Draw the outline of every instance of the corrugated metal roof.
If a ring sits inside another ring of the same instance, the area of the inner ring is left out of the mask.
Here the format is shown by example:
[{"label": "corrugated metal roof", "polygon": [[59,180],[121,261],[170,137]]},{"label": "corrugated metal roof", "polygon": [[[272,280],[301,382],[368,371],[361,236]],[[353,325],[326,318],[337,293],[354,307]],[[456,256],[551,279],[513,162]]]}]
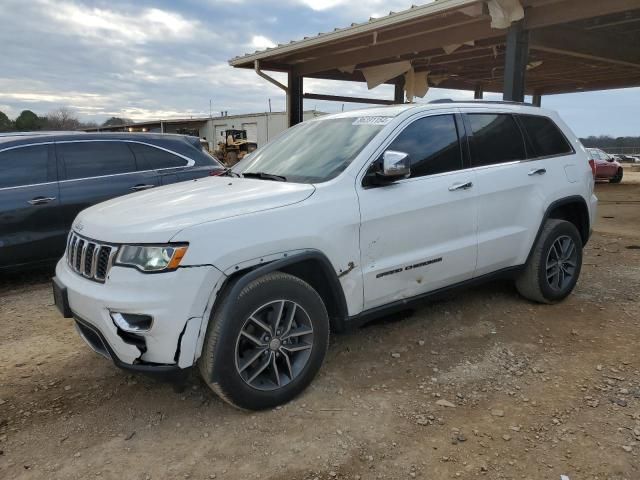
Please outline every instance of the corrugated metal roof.
[{"label": "corrugated metal roof", "polygon": [[316,46],[343,38],[343,37],[361,34],[374,31],[380,28],[386,27],[423,17],[434,15],[479,3],[483,0],[434,0],[433,2],[423,5],[413,5],[408,9],[398,12],[391,12],[386,16],[378,18],[370,18],[367,22],[353,23],[349,27],[337,28],[330,32],[321,32],[312,37],[305,37],[300,40],[293,40],[286,44],[281,44],[277,46],[235,57],[228,61],[230,65],[234,66],[292,52],[308,47]]}]

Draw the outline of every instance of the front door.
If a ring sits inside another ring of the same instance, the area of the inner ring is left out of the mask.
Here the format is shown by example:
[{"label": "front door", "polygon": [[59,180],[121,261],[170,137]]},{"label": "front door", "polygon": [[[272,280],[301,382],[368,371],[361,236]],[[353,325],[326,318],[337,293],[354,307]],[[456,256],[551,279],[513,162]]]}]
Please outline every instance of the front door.
[{"label": "front door", "polygon": [[412,297],[469,279],[473,276],[476,264],[477,246],[476,236],[477,218],[473,172],[466,170],[458,131],[462,132],[462,123],[453,115],[433,115],[413,121],[385,149],[408,153],[411,163],[411,177],[388,185],[367,185],[367,176],[375,175],[375,165],[364,179],[364,186],[358,186],[361,215],[361,260],[364,279],[364,310]]},{"label": "front door", "polygon": [[42,144],[11,148],[0,152],[0,267],[14,266],[52,260],[61,256],[65,246],[66,233],[59,209],[59,194],[55,161],[50,144]]}]

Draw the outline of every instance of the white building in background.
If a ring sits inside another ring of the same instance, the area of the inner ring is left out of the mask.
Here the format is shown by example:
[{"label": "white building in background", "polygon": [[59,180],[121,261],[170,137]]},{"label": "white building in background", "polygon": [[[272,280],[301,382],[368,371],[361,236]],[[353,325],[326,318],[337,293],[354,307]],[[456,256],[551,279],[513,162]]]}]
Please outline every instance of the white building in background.
[{"label": "white building in background", "polygon": [[[246,130],[248,140],[256,142],[258,147],[262,146],[287,128],[287,117],[286,112],[266,112],[260,113],[215,117],[171,119],[137,122],[123,125],[93,128],[86,131],[114,131],[180,133],[198,136],[209,143],[210,150],[216,149],[217,143],[224,140],[224,131],[229,129]],[[312,110],[304,112],[304,121],[323,115],[322,112]]]}]

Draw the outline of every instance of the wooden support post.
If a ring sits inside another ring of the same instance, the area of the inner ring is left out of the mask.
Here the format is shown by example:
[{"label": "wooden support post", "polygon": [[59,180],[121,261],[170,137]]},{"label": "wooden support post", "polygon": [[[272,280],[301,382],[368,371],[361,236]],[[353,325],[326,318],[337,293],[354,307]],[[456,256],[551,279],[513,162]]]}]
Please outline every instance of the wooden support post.
[{"label": "wooden support post", "polygon": [[541,99],[542,95],[540,94],[534,94],[532,100],[533,105],[537,107],[541,107]]},{"label": "wooden support post", "polygon": [[287,111],[288,119],[288,126],[290,127],[302,122],[303,120],[303,77],[299,76],[292,72],[289,72],[288,77]]},{"label": "wooden support post", "polygon": [[483,98],[483,86],[481,83],[477,83],[475,87],[474,94],[474,99],[477,100],[482,100]]},{"label": "wooden support post", "polygon": [[404,84],[405,83],[404,76],[401,76],[396,79],[394,93],[394,104],[401,104],[405,103],[405,99]]},{"label": "wooden support post", "polygon": [[509,28],[507,35],[505,58],[503,100],[508,101],[523,102],[525,94],[525,83],[526,69],[528,61],[529,39],[529,32],[523,28],[523,20],[512,24]]}]

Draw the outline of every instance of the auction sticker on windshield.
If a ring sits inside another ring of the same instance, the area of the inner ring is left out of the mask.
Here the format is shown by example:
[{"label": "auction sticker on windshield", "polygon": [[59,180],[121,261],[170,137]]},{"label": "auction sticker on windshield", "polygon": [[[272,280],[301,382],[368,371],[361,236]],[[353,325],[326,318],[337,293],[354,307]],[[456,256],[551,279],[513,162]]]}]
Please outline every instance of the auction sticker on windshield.
[{"label": "auction sticker on windshield", "polygon": [[392,121],[393,117],[371,116],[367,116],[363,117],[359,117],[354,121],[352,125],[386,125]]}]

